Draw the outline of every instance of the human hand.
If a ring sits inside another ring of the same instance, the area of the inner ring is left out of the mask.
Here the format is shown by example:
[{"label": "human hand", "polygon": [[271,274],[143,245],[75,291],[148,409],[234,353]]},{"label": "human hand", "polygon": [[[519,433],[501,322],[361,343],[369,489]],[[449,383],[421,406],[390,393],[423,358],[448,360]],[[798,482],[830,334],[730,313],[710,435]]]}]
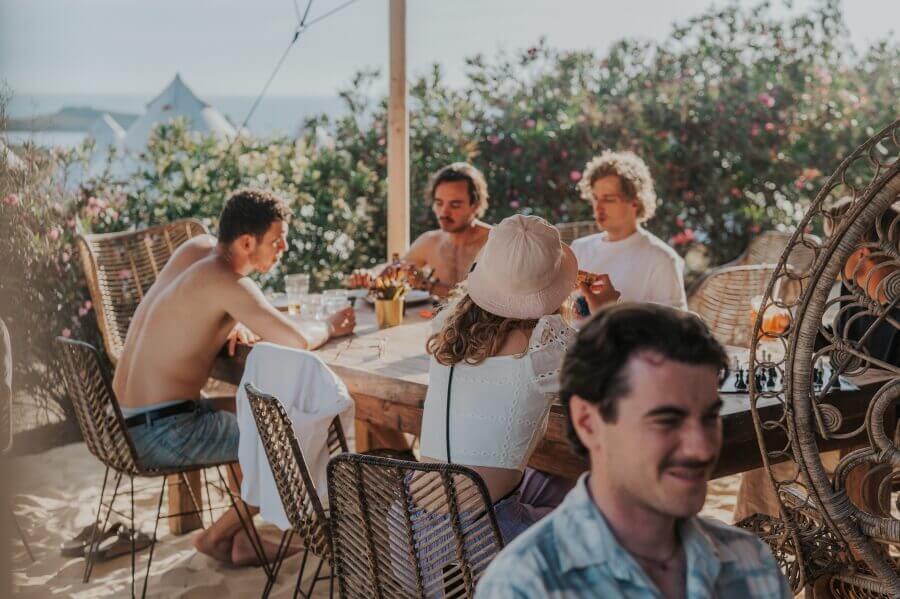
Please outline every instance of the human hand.
[{"label": "human hand", "polygon": [[356,323],[355,313],[352,307],[348,307],[333,314],[327,319],[330,337],[338,337],[348,335],[352,333],[355,327]]},{"label": "human hand", "polygon": [[613,285],[608,275],[604,274],[598,274],[592,284],[580,283],[578,286],[580,292],[584,297],[592,314],[604,305],[618,301],[621,294]]},{"label": "human hand", "polygon": [[228,356],[234,356],[236,347],[238,343],[247,345],[251,345],[260,340],[261,338],[252,332],[251,330],[241,323],[237,323],[227,337]]}]

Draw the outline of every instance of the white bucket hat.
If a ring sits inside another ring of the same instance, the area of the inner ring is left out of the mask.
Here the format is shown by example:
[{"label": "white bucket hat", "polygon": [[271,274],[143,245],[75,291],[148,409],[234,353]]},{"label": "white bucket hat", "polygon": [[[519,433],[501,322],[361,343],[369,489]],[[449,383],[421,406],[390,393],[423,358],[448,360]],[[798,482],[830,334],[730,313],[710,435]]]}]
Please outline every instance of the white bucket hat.
[{"label": "white bucket hat", "polygon": [[514,215],[503,220],[490,231],[487,242],[478,255],[468,278],[468,294],[476,305],[496,315],[507,318],[534,319],[555,312],[574,289],[577,272],[577,261],[569,246],[561,242],[558,230],[542,218],[536,216]]}]

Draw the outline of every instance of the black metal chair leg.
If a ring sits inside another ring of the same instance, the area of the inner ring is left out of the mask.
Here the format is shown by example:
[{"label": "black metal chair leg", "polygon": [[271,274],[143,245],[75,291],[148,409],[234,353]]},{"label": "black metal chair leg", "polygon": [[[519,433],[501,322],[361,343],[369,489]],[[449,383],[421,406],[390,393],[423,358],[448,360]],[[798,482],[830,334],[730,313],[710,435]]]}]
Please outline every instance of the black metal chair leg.
[{"label": "black metal chair leg", "polygon": [[142,594],[142,598],[146,597],[146,595],[153,556],[154,551],[157,540],[158,525],[161,518],[161,509],[167,485],[166,477],[163,477],[162,485],[159,496],[157,512],[150,548],[143,587]]},{"label": "black metal chair leg", "polygon": [[271,566],[271,576],[267,576],[267,581],[262,596],[263,599],[267,599],[277,580],[277,576],[284,561],[294,533],[293,529],[289,529],[283,533],[275,558]]},{"label": "black metal chair leg", "polygon": [[310,585],[307,591],[304,596],[304,599],[311,599],[313,591],[317,583],[320,579],[319,576],[320,572],[325,560],[323,559],[319,559],[319,563],[317,567]]},{"label": "black metal chair leg", "polygon": [[309,554],[309,549],[304,547],[304,551],[301,563],[301,566],[298,573],[294,592],[293,599],[295,599],[299,596],[300,592],[302,577],[305,570],[306,565]]},{"label": "black metal chair leg", "polygon": [[85,583],[89,582],[94,563],[94,546],[98,540],[101,527],[104,531],[117,494],[119,482],[121,478],[121,473],[116,473],[116,485],[102,526],[100,522],[103,505],[103,501],[108,481],[110,470],[108,466],[105,471],[104,478],[98,503],[97,511],[94,523],[94,529],[91,535],[91,541],[86,550],[85,559],[85,567],[82,582]]},{"label": "black metal chair leg", "polygon": [[[235,510],[242,528],[247,535],[253,549],[267,577],[271,577],[272,573],[270,565],[265,555],[264,549],[260,538],[252,520],[252,516],[249,512],[249,508],[239,497],[236,499],[221,471],[217,469],[219,476],[229,496],[232,506]],[[247,519],[246,522],[241,511],[239,503],[245,505]],[[233,464],[229,464],[228,466],[232,474],[236,478],[233,468]]]}]

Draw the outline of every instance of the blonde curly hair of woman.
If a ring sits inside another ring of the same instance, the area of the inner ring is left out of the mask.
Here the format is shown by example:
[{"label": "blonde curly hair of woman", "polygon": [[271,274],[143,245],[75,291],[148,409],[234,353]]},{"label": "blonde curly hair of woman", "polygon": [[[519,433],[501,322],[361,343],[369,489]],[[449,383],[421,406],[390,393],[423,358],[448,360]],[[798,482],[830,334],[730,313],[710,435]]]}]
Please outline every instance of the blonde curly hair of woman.
[{"label": "blonde curly hair of woman", "polygon": [[582,198],[591,202],[594,200],[592,186],[598,180],[608,176],[614,175],[619,177],[622,189],[627,197],[633,197],[638,199],[637,219],[640,224],[653,217],[656,209],[657,199],[654,188],[654,184],[649,169],[643,160],[633,152],[629,151],[614,152],[610,150],[606,150],[587,163],[578,184],[578,189]]},{"label": "blonde curly hair of woman", "polygon": [[[452,311],[445,321],[441,330],[430,337],[427,342],[427,350],[440,364],[450,367],[462,362],[471,365],[478,365],[497,353],[503,345],[510,332],[521,329],[530,331],[537,325],[538,319],[524,320],[500,317],[481,308],[467,295],[463,295],[458,301],[445,308]],[[518,356],[525,356],[526,351]]]}]

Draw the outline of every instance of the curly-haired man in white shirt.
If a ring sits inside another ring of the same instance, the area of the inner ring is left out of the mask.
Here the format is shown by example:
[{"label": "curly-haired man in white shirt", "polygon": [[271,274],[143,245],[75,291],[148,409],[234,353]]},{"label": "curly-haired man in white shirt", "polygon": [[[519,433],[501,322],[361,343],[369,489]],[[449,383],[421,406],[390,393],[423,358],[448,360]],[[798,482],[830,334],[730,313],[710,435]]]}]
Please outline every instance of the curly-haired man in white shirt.
[{"label": "curly-haired man in white shirt", "polygon": [[[646,164],[635,153],[605,151],[588,162],[579,183],[579,190],[583,198],[591,202],[599,233],[576,240],[570,245],[578,260],[579,269],[602,275],[594,286],[595,297],[586,296],[589,302],[606,297],[623,301],[652,302],[687,310],[683,279],[683,260],[671,247],[641,226],[654,215],[657,201],[652,178]],[[591,305],[592,310],[600,307]]]}]

